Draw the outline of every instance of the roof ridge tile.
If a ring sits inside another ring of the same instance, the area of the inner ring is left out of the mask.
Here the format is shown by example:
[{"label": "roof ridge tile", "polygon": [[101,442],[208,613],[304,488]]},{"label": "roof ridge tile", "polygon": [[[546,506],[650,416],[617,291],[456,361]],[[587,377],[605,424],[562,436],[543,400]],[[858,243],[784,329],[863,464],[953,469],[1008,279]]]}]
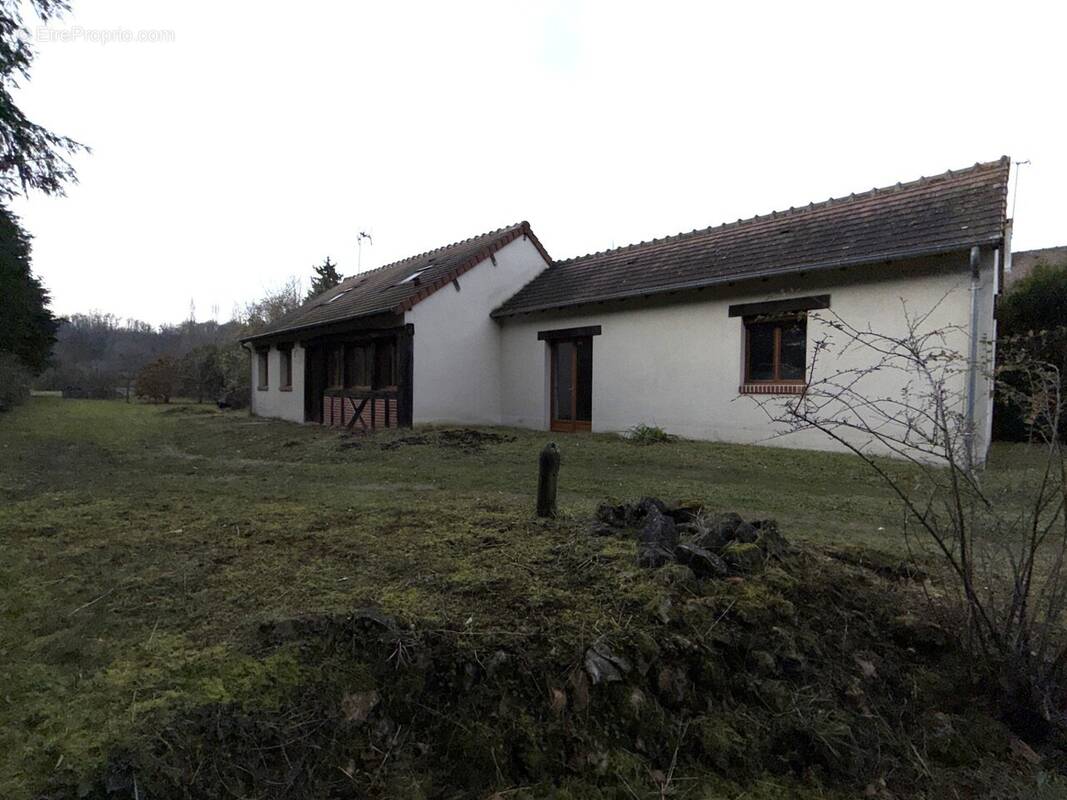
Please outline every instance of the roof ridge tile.
[{"label": "roof ridge tile", "polygon": [[351,277],[366,275],[400,265],[404,263],[426,257],[438,252],[467,244],[475,240],[491,236],[497,236],[520,227],[528,227],[529,223],[524,220],[497,229],[488,231],[413,255],[357,273]]},{"label": "roof ridge tile", "polygon": [[[530,228],[529,222],[523,221],[489,231],[361,272],[347,278],[335,287],[320,293],[242,341],[246,341],[284,335],[293,336],[296,332],[367,316],[381,314],[402,314],[416,304],[519,237],[528,238],[539,251],[546,263],[551,264],[551,259]],[[417,272],[424,277],[419,282],[399,280]]]},{"label": "roof ridge tile", "polygon": [[975,245],[1000,246],[1005,236],[1007,187],[1012,163],[1005,155],[997,160],[850,195],[721,224],[560,261],[534,278],[492,314],[497,317],[638,296],[803,271],[847,267],[957,252]]},{"label": "roof ridge tile", "polygon": [[[977,162],[972,166],[956,170],[949,169],[934,176],[921,176],[917,179],[905,182],[898,181],[893,188],[900,190],[929,185],[933,181],[970,175],[983,170],[1011,165],[1008,156],[1002,156],[996,160],[985,162]],[[782,216],[809,212],[841,202],[859,202],[874,196],[890,187],[875,187],[857,195],[854,191],[847,196],[831,197],[827,200],[816,203],[812,201],[806,206],[798,208],[791,205],[788,210],[773,211],[763,217],[775,214]],[[561,264],[579,261],[592,255],[599,255],[626,250],[646,245],[651,243],[642,241],[579,256],[558,260],[554,263]],[[738,226],[761,219],[760,214],[747,218],[740,218],[735,222],[723,222],[717,227]],[[694,235],[695,231],[689,233],[683,232],[673,235],[678,237]],[[706,230],[710,232],[714,226],[709,226]]]}]

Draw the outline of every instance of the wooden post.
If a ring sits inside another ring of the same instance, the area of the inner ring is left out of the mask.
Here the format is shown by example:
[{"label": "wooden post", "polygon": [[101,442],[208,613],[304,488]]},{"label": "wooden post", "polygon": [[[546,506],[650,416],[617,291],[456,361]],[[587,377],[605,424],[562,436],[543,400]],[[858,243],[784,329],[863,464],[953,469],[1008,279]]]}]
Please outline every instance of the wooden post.
[{"label": "wooden post", "polygon": [[411,427],[413,422],[413,325],[409,322],[397,336],[398,403],[397,418],[398,427]]},{"label": "wooden post", "polygon": [[555,517],[557,513],[557,486],[560,461],[560,452],[555,442],[550,442],[542,450],[539,457],[539,474],[537,500],[537,516],[542,517]]}]

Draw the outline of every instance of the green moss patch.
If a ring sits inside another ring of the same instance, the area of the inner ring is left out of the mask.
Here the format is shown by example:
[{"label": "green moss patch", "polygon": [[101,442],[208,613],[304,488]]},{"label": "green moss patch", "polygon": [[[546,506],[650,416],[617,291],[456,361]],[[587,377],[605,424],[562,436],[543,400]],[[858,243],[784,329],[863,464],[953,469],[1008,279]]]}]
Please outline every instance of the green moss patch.
[{"label": "green moss patch", "polygon": [[[419,796],[594,797],[854,797],[886,785],[895,796],[930,796],[957,784],[1033,791],[1034,767],[1013,754],[1010,734],[986,712],[955,656],[933,632],[905,620],[922,618],[918,586],[821,551],[851,543],[903,554],[893,499],[842,456],[676,441],[666,448],[635,448],[615,436],[574,436],[561,441],[560,518],[546,523],[532,518],[536,456],[548,436],[524,431],[400,431],[364,438],[215,411],[166,413],[166,407],[37,398],[0,420],[0,688],[0,794],[8,798],[135,795],[229,797]],[[753,517],[773,516],[803,552],[768,561],[739,581],[698,581],[682,569],[643,570],[635,566],[633,540],[589,535],[592,512],[603,499],[647,494]],[[583,665],[588,648],[599,640],[631,665],[616,682],[593,684]],[[1011,480],[1026,480],[1026,456],[1006,453]],[[375,608],[389,623],[369,623],[356,611]]]}]

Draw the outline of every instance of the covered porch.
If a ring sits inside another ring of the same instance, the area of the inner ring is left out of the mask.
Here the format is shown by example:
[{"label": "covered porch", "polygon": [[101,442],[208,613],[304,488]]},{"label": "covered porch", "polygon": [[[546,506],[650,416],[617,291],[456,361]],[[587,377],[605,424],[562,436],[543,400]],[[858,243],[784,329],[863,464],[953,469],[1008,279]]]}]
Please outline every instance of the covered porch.
[{"label": "covered porch", "polygon": [[300,342],[305,351],[304,368],[304,421],[351,430],[371,431],[383,428],[409,427],[412,423],[413,325],[403,323],[402,317],[382,315],[316,330]]}]

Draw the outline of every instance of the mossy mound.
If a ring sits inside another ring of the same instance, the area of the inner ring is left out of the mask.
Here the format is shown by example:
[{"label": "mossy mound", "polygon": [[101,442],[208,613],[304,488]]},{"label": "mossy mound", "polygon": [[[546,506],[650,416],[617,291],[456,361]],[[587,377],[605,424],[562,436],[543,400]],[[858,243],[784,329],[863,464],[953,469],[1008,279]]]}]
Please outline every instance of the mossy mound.
[{"label": "mossy mound", "polygon": [[396,620],[375,609],[263,623],[249,644],[250,656],[296,658],[302,680],[281,700],[258,708],[225,700],[186,711],[113,754],[106,769],[78,785],[55,784],[47,797],[231,797],[282,798],[409,797],[629,798],[655,796],[779,798],[938,797],[951,787],[963,796],[1053,797],[1065,784],[1034,765],[1033,754],[994,715],[944,631],[915,619],[918,589],[815,551],[784,551],[768,562],[758,543],[733,541],[723,551],[758,552],[762,568],[746,577],[698,581],[680,564],[629,574],[615,568],[588,574],[589,581],[628,582],[620,623],[602,631],[567,625],[564,605],[559,620],[513,636],[506,630],[477,631],[455,622]]}]

